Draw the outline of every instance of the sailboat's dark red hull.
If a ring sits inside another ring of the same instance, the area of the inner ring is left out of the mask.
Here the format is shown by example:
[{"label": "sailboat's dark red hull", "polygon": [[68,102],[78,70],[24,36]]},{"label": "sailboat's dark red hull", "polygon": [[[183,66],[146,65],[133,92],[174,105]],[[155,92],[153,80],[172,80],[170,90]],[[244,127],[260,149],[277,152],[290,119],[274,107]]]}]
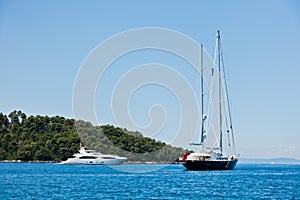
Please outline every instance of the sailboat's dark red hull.
[{"label": "sailboat's dark red hull", "polygon": [[182,163],[186,168],[188,170],[232,170],[236,167],[238,160],[222,160],[208,161],[192,160],[188,160],[183,163]]}]

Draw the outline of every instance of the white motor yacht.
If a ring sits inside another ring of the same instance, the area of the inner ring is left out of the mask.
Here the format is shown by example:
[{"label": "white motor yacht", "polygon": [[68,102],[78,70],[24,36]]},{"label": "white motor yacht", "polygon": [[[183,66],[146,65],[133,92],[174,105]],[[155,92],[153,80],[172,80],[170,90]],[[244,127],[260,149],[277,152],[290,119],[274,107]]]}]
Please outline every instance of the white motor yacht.
[{"label": "white motor yacht", "polygon": [[94,150],[87,150],[83,147],[81,145],[79,152],[79,153],[74,154],[72,158],[68,158],[67,160],[62,162],[62,164],[69,164],[88,165],[119,165],[128,159],[125,157],[121,157],[117,155],[107,154],[101,154],[101,153]]}]

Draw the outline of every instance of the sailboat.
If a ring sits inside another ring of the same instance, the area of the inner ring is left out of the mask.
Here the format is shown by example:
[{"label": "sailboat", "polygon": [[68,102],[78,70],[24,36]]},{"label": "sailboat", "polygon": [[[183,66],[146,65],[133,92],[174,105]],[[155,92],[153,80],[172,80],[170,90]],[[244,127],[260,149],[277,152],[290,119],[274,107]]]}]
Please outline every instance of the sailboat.
[{"label": "sailboat", "polygon": [[201,77],[200,91],[201,95],[201,112],[202,116],[199,143],[191,143],[191,145],[198,145],[197,151],[191,153],[185,152],[181,160],[181,162],[187,170],[233,170],[236,166],[239,160],[236,152],[231,112],[231,106],[229,100],[228,90],[223,59],[223,54],[221,48],[221,44],[220,31],[217,31],[215,52],[213,61],[207,61],[211,60],[204,50],[203,45],[201,45],[201,59],[200,63]]}]

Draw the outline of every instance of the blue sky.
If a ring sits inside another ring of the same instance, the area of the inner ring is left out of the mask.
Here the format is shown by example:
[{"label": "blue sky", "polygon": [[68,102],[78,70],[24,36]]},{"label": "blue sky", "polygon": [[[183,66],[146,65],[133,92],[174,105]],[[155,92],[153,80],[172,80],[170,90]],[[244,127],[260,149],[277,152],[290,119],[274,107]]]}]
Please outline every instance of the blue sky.
[{"label": "blue sky", "polygon": [[[300,4],[297,0],[235,1],[189,1],[184,3],[177,1],[132,1],[128,2],[122,1],[7,1],[1,0],[0,5],[0,89],[1,93],[0,111],[7,114],[14,110],[21,110],[29,114],[51,115],[62,115],[66,117],[73,117],[72,98],[74,83],[81,65],[90,52],[100,43],[114,35],[130,29],[148,27],[158,27],[176,30],[203,44],[210,54],[213,50],[216,30],[221,30],[227,73],[229,80],[233,112],[233,120],[236,134],[237,148],[242,157],[292,157],[300,159],[300,132],[298,126],[300,119],[299,113],[300,91],[300,66],[298,59],[300,52]],[[108,71],[98,86],[95,98],[98,121],[102,124],[114,123],[111,112],[109,97],[115,83],[124,72],[139,64],[154,62],[168,63],[185,76],[193,83],[193,72],[183,61],[168,54],[146,51],[127,56]],[[135,93],[130,104],[133,120],[142,125],[147,125],[149,106],[159,103],[164,105],[166,112],[172,112],[166,118],[175,121],[165,125],[171,131],[178,126],[178,103],[169,92],[153,85],[152,89],[145,87],[145,93]],[[118,65],[126,65],[126,67],[116,69]]]}]

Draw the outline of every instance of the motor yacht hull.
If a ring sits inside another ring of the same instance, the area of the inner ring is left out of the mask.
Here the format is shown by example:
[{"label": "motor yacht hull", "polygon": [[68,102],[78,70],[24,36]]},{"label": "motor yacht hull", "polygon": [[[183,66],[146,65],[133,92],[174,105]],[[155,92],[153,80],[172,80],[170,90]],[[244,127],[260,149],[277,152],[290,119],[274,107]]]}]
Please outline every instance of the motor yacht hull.
[{"label": "motor yacht hull", "polygon": [[128,159],[113,159],[109,160],[97,159],[88,159],[84,160],[74,159],[69,159],[61,163],[63,164],[78,165],[119,165],[123,163],[123,162],[127,160]]}]

